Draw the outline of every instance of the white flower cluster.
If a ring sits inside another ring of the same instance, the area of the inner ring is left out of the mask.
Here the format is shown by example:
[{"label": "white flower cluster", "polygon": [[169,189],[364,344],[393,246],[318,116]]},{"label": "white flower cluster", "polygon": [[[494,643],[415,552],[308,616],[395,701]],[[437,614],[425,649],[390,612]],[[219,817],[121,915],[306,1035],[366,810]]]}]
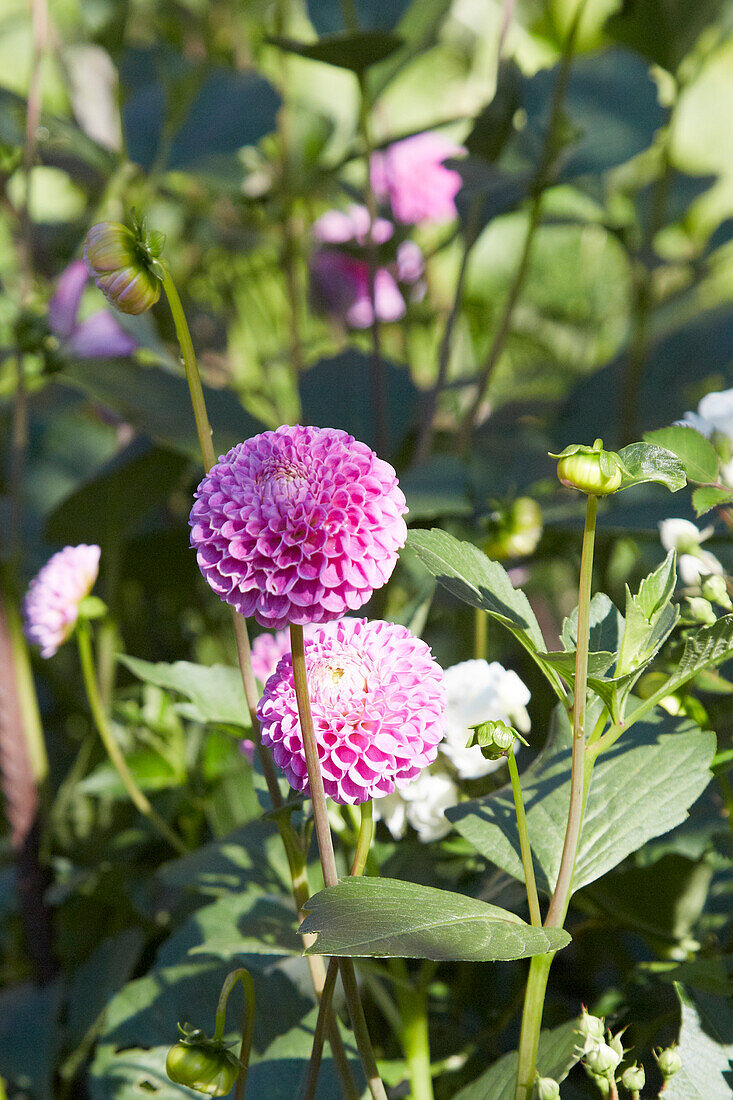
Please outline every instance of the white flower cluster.
[{"label": "white flower cluster", "polygon": [[711,552],[701,549],[701,543],[705,541],[713,534],[714,528],[709,526],[700,531],[693,522],[679,518],[671,518],[659,522],[660,537],[664,550],[676,549],[678,556],[677,566],[680,578],[684,584],[691,586],[698,584],[703,577],[723,574],[723,566]]},{"label": "white flower cluster", "polygon": [[459,801],[458,781],[479,778],[501,766],[502,761],[486,760],[478,747],[466,748],[471,726],[487,720],[504,720],[525,734],[530,729],[530,720],[526,708],[531,694],[515,672],[506,669],[497,662],[475,659],[462,662],[445,670],[444,679],[447,695],[446,736],[440,744],[438,758],[404,789],[374,802],[375,819],[383,819],[395,839],[402,838],[409,824],[416,830],[421,841],[427,842],[445,837],[451,827],[443,812]]},{"label": "white flower cluster", "polygon": [[[708,393],[700,401],[696,412],[686,412],[683,419],[680,423],[694,428],[708,438],[718,437],[721,442],[728,444],[729,452],[733,451],[733,388],[727,390]],[[733,487],[733,458],[721,467],[721,478],[724,483]]]}]

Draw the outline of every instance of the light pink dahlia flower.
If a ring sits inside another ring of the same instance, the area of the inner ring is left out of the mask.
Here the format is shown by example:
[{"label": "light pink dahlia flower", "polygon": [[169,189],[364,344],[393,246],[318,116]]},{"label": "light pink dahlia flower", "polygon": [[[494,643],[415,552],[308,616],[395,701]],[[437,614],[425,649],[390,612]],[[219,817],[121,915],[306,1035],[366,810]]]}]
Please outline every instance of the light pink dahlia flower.
[{"label": "light pink dahlia flower", "polygon": [[31,582],[23,603],[24,633],[30,643],[41,647],[41,657],[51,658],[72,633],[78,616],[79,604],[91,591],[97,578],[101,551],[99,546],[82,544],[77,546],[68,546],[52,556]]},{"label": "light pink dahlia flower", "polygon": [[[282,657],[291,652],[290,633],[288,627],[274,633],[263,632],[254,639],[251,650],[252,666],[255,677],[264,685],[268,678],[275,672],[277,665]],[[333,630],[337,624],[336,620],[319,627],[308,623],[304,628],[304,639],[310,639],[315,629],[328,629]],[[353,617],[345,616],[347,620]]]},{"label": "light pink dahlia flower", "polygon": [[199,486],[190,516],[191,539],[202,574],[217,594],[245,616],[253,615],[261,625],[278,629],[288,624],[327,623],[361,607],[389,578],[406,539],[405,500],[392,467],[343,430],[295,425],[266,431],[234,447],[214,465]]},{"label": "light pink dahlia flower", "polygon": [[442,161],[464,154],[465,150],[442,135],[434,132],[424,132],[389,145],[385,150],[373,154],[370,164],[370,178],[373,190],[380,202],[389,202],[395,219],[404,224],[450,220],[457,215],[455,198],[463,183],[457,170],[446,168]]},{"label": "light pink dahlia flower", "polygon": [[[436,758],[438,745],[444,735],[446,698],[441,669],[432,657],[429,647],[403,627],[389,622],[346,619],[327,629],[317,629],[305,643],[305,658],[317,746],[326,794],[338,802],[354,804],[389,794],[405,786]],[[308,777],[293,679],[291,654],[284,656],[268,681],[258,707],[263,744],[271,746],[274,759],[295,791],[308,791]]]}]

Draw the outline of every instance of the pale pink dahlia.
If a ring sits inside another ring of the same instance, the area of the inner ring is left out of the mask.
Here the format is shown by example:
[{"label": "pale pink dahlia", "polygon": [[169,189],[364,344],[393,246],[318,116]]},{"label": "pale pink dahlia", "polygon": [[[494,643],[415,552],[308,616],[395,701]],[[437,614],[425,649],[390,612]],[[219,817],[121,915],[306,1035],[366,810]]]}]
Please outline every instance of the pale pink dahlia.
[{"label": "pale pink dahlia", "polygon": [[404,224],[449,220],[457,216],[455,198],[463,182],[458,172],[445,166],[442,161],[461,155],[465,150],[442,135],[434,132],[425,132],[389,145],[385,150],[373,154],[370,164],[370,178],[373,189],[380,202],[389,201],[395,219]]},{"label": "pale pink dahlia", "polygon": [[52,556],[31,582],[23,602],[24,633],[30,643],[41,647],[41,657],[51,658],[72,633],[78,616],[79,603],[91,592],[97,577],[101,550],[99,546],[82,544],[77,546],[68,546]]},{"label": "pale pink dahlia", "polygon": [[[290,633],[288,627],[274,633],[264,632],[258,635],[252,643],[251,654],[253,672],[256,677],[263,685],[274,672],[281,658],[291,652]],[[314,630],[319,629],[326,629],[333,630],[337,624],[336,620],[319,627],[311,624],[304,625],[304,639],[310,639]],[[353,617],[344,616],[348,619]]]},{"label": "pale pink dahlia", "polygon": [[[446,698],[442,674],[427,645],[402,626],[382,621],[345,619],[328,629],[317,629],[305,644],[305,657],[316,738],[325,791],[336,802],[354,804],[381,797],[407,785],[422,769],[434,761],[444,733]],[[284,656],[267,682],[258,710],[263,744],[271,746],[274,759],[296,791],[308,791],[308,777],[293,680],[291,654]]]},{"label": "pale pink dahlia", "polygon": [[192,542],[202,574],[217,594],[245,616],[253,615],[261,625],[278,629],[288,624],[326,623],[362,606],[390,576],[406,539],[405,500],[392,467],[343,430],[295,425],[265,432],[236,446],[211,469],[199,486],[190,517]]}]

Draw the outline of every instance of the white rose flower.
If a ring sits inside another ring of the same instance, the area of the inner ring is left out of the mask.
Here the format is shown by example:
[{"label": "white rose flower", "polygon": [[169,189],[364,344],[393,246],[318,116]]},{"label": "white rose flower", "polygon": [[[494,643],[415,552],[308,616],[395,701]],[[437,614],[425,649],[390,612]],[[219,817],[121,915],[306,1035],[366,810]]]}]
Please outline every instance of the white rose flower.
[{"label": "white rose flower", "polygon": [[723,573],[723,566],[712,553],[701,549],[701,544],[713,534],[714,529],[711,525],[700,531],[692,522],[683,519],[672,518],[659,522],[660,539],[665,550],[676,549],[678,554],[678,573],[685,585],[696,585],[703,576]]},{"label": "white rose flower", "polygon": [[501,765],[502,761],[485,760],[479,747],[466,748],[472,726],[487,720],[503,720],[525,733],[530,729],[530,720],[526,708],[531,694],[514,671],[505,669],[498,661],[490,663],[482,659],[472,659],[445,669],[444,680],[447,694],[446,735],[439,747],[454,766],[461,779],[472,779],[487,775]]}]

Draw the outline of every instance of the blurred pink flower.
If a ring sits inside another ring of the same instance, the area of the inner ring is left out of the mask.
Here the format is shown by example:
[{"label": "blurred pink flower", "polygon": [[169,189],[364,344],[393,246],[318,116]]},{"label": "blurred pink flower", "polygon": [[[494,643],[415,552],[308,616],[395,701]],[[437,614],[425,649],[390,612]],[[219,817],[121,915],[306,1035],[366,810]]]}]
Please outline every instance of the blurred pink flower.
[{"label": "blurred pink flower", "polygon": [[244,615],[253,615],[262,626],[279,628],[293,622],[301,625],[331,621],[361,607],[390,576],[406,539],[405,500],[392,467],[341,429],[295,426],[265,432],[236,446],[213,467],[199,485],[190,517],[191,539],[202,574],[216,593]]},{"label": "blurred pink flower", "polygon": [[[354,204],[345,211],[335,209],[327,211],[316,220],[312,230],[314,239],[323,244],[344,244],[354,242],[363,246],[367,242],[369,226],[369,214],[367,208],[362,205]],[[372,232],[372,240],[377,245],[385,243],[394,236],[394,226],[389,220],[379,217],[375,220]]]},{"label": "blurred pink flower", "polygon": [[84,321],[78,322],[78,313],[82,295],[89,277],[84,260],[76,260],[69,265],[58,279],[55,292],[49,303],[48,312],[49,327],[61,343],[65,352],[78,358],[107,358],[127,356],[136,348],[136,341],[122,329],[112,314],[107,309],[102,309]]},{"label": "blurred pink flower", "polygon": [[[290,633],[288,627],[274,633],[263,632],[254,639],[251,650],[252,665],[255,676],[263,685],[275,670],[280,659],[290,652]],[[309,639],[317,627],[307,623],[304,627],[304,638]],[[317,629],[334,629],[337,623],[333,621],[322,626]],[[343,616],[347,619],[352,617]]]},{"label": "blurred pink flower", "polygon": [[370,178],[373,189],[380,202],[389,202],[395,219],[404,224],[450,220],[457,215],[455,198],[462,184],[461,176],[456,170],[445,167],[442,161],[462,155],[466,150],[436,132],[425,132],[392,144],[382,151],[373,154],[370,164]]},{"label": "blurred pink flower", "polygon": [[[404,787],[435,759],[444,731],[445,699],[442,672],[425,643],[397,624],[363,620],[343,620],[328,630],[316,629],[304,647],[318,752],[326,794],[339,803],[355,804],[390,794],[398,787]],[[272,747],[273,757],[295,791],[308,791],[308,779],[292,673],[292,657],[285,655],[268,681],[258,708],[263,744]]]},{"label": "blurred pink flower", "polygon": [[82,544],[77,546],[68,546],[52,556],[31,582],[23,603],[24,633],[31,644],[40,646],[42,658],[51,658],[72,633],[78,616],[79,603],[91,592],[97,577],[101,551],[99,546]]}]

